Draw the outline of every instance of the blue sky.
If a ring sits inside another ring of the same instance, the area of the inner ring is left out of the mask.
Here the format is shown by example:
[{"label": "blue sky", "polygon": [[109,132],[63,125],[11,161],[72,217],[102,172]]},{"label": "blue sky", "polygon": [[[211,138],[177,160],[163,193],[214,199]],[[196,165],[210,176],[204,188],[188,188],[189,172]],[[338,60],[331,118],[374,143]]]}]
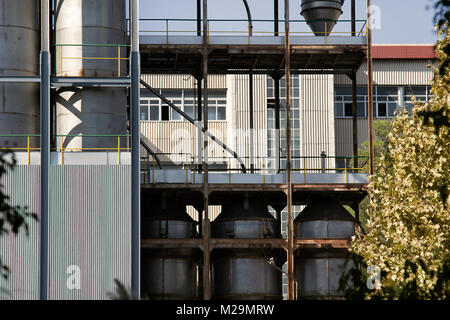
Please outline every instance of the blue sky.
[{"label": "blue sky", "polygon": [[[433,0],[372,0],[373,4],[380,8],[380,29],[373,32],[374,43],[399,43],[403,44],[434,43],[436,38],[433,28],[433,9],[429,8]],[[166,0],[162,1],[148,0],[141,0],[141,18],[196,19],[196,0]],[[242,0],[208,0],[208,19],[246,19],[246,13]],[[273,0],[248,0],[253,19],[259,19],[264,20],[273,18]],[[290,0],[291,19],[304,19],[300,14],[301,0]],[[357,19],[365,19],[365,6],[366,0],[357,0]],[[350,0],[346,0],[344,7],[344,12],[340,20],[350,19]],[[235,28],[240,30],[245,26],[217,24],[212,28],[229,30]],[[267,23],[255,24],[255,29],[267,31],[272,30],[272,26]],[[185,25],[179,24],[170,27],[176,29],[189,29],[194,28],[195,24]],[[351,28],[343,22],[335,31],[346,31]],[[283,18],[284,0],[279,0],[280,6],[280,18]],[[155,28],[147,24],[142,27],[143,30]],[[305,31],[299,27],[298,31]]]}]

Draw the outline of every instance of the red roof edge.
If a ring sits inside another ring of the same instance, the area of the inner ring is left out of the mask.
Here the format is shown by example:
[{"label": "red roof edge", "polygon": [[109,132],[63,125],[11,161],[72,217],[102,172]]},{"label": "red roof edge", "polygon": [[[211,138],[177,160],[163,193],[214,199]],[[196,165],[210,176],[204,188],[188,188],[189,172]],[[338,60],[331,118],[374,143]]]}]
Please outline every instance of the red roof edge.
[{"label": "red roof edge", "polygon": [[373,59],[437,59],[438,57],[434,49],[434,45],[373,45]]}]

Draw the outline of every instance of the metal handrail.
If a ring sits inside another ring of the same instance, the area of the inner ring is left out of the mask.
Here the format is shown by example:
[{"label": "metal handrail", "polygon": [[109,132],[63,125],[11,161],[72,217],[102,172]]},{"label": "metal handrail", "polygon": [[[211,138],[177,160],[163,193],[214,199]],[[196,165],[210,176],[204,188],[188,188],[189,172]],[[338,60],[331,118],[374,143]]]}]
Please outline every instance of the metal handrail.
[{"label": "metal handrail", "polygon": [[[51,45],[59,48],[59,62],[60,72],[59,76],[62,76],[62,70],[63,60],[67,59],[68,60],[72,59],[89,60],[117,60],[117,76],[120,77],[121,71],[121,64],[120,66],[122,60],[130,60],[130,57],[121,57],[120,49],[123,47],[130,47],[130,44],[64,44],[56,43]],[[117,57],[63,57],[63,47],[112,47],[117,48]]]}]

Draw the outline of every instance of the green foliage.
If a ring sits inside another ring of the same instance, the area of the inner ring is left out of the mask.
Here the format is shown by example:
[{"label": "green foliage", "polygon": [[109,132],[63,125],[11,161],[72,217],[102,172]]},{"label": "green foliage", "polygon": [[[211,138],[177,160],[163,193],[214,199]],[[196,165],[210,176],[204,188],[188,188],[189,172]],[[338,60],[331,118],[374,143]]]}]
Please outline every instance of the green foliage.
[{"label": "green foliage", "polygon": [[[13,206],[10,202],[10,197],[3,192],[3,185],[0,183],[0,237],[11,233],[17,235],[21,229],[25,230],[27,236],[28,236],[29,230],[26,219],[30,218],[38,220],[37,214],[29,212],[27,207]],[[7,173],[8,170],[13,170],[16,163],[16,161],[13,153],[8,151],[0,152],[0,182],[3,175]],[[9,267],[3,264],[3,262],[0,255],[0,276],[7,280],[10,273]]]},{"label": "green foliage", "polygon": [[[448,262],[450,258],[450,212],[449,208],[450,174],[450,127],[434,117],[426,115],[439,114],[448,118],[450,111],[450,67],[447,67],[443,75],[436,69],[432,90],[433,98],[425,104],[417,102],[410,115],[406,110],[399,113],[393,123],[387,138],[389,158],[382,155],[376,165],[376,175],[370,177],[370,204],[371,215],[367,223],[366,235],[355,237],[352,243],[352,251],[361,256],[366,264],[378,266],[383,272],[382,289],[378,292],[365,292],[366,296],[393,299],[444,299],[448,297]],[[437,44],[440,59],[449,59],[443,48],[450,42],[450,36],[447,31],[446,37]]]}]

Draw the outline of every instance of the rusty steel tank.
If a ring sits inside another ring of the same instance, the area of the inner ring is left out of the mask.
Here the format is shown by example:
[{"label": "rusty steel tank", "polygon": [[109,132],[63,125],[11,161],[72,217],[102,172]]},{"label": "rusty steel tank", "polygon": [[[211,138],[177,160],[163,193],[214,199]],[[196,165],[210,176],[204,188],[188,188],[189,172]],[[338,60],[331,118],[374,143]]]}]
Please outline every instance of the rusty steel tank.
[{"label": "rusty steel tank", "polygon": [[[353,266],[352,262],[348,259],[350,255],[348,250],[344,248],[302,248],[295,251],[295,276],[297,280],[297,299],[336,299],[343,298],[343,293],[338,290],[340,277]],[[354,235],[355,229],[355,221],[352,215],[337,201],[333,199],[318,198],[312,201],[298,216],[294,222],[295,236],[298,240],[304,238],[311,239],[349,239]]]},{"label": "rusty steel tank", "polygon": [[301,13],[316,36],[323,36],[327,35],[331,32],[335,25],[338,19],[341,15],[343,13],[342,8],[345,0],[302,0],[302,8]]},{"label": "rusty steel tank", "polygon": [[[187,248],[172,248],[168,249],[143,249],[141,260],[141,285],[142,297],[154,300],[188,300],[201,298],[201,276],[202,260],[199,250]],[[173,239],[194,238],[198,237],[196,229],[197,223],[186,212],[186,205],[167,196],[157,197],[143,197],[142,203],[141,234],[141,239]]]},{"label": "rusty steel tank", "polygon": [[[282,274],[279,270],[282,264],[281,250],[252,248],[253,249],[215,249],[212,253],[212,298],[222,300],[229,299],[240,300],[282,299]],[[211,223],[211,234],[213,238],[245,238],[249,239],[280,238],[280,222],[271,216],[263,199],[259,196],[246,194],[247,195],[233,195],[222,206],[222,213]]]},{"label": "rusty steel tank", "polygon": [[[39,2],[35,0],[25,0],[19,1],[7,0],[0,2],[0,76],[37,76],[39,72],[39,48],[40,38],[39,15]],[[39,146],[39,138],[35,137],[39,132],[39,85],[32,83],[2,83],[0,85],[0,136],[0,147],[17,148],[27,148],[27,136],[30,136],[30,147],[35,148]]]}]

